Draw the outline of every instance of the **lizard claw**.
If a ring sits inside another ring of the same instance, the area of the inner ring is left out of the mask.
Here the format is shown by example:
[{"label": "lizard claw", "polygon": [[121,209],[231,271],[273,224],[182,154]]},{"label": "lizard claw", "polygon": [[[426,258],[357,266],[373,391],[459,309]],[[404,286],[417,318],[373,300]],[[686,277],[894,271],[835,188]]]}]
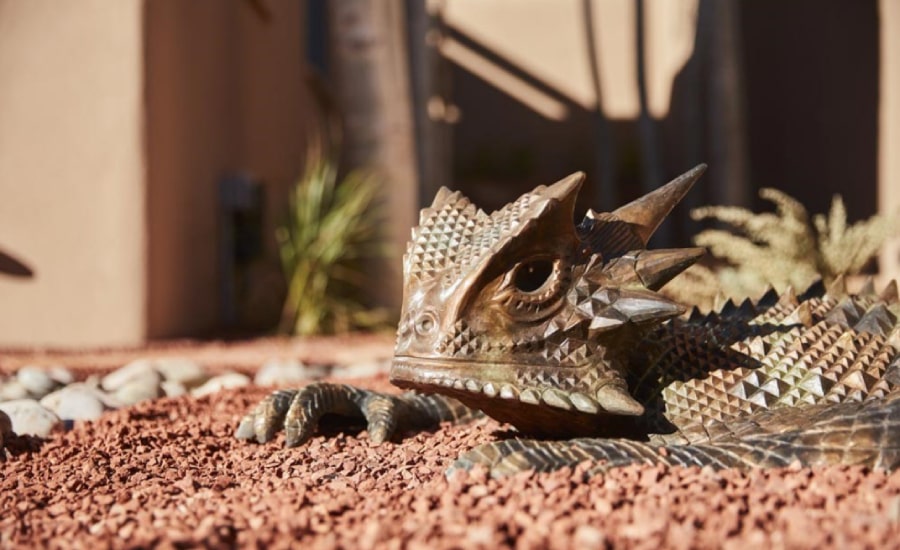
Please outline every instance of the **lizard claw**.
[{"label": "lizard claw", "polygon": [[370,438],[374,443],[379,444],[389,439],[397,429],[398,421],[397,398],[395,397],[373,393],[365,398],[362,409],[367,422],[367,430]]},{"label": "lizard claw", "polygon": [[254,440],[261,443],[269,442],[281,428],[285,430],[285,447],[294,447],[305,443],[317,430],[321,418],[326,414],[365,419],[370,440],[377,444],[387,441],[397,432],[412,428],[431,428],[444,421],[462,421],[478,415],[475,411],[467,408],[457,401],[447,397],[409,393],[402,395],[392,395],[358,388],[343,384],[315,383],[298,390],[277,390],[260,402],[254,409],[242,418],[235,432],[235,438],[243,440]]},{"label": "lizard claw", "polygon": [[283,426],[284,418],[292,400],[298,392],[294,390],[279,390],[271,394],[257,405],[254,410],[243,417],[235,433],[235,437],[242,440],[249,440],[254,439],[260,443],[264,443],[272,439],[279,428]]},{"label": "lizard claw", "polygon": [[244,440],[254,440],[261,443],[269,442],[281,428],[285,430],[285,447],[296,447],[306,442],[315,432],[323,415],[332,414],[347,417],[362,417],[367,420],[370,436],[377,444],[385,441],[393,435],[397,425],[395,401],[400,398],[346,385],[322,383],[315,383],[298,390],[277,390],[264,399],[249,413],[242,418],[235,432],[235,437]]}]

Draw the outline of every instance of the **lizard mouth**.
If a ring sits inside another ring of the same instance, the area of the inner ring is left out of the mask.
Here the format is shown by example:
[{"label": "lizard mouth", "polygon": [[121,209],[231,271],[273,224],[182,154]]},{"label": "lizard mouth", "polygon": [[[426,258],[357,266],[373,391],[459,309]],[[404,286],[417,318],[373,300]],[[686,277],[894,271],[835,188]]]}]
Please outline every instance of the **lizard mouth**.
[{"label": "lizard mouth", "polygon": [[[545,405],[564,410],[595,414],[603,412],[603,408],[589,392],[574,388],[544,387],[537,385],[525,385],[509,379],[509,372],[521,372],[524,366],[516,364],[485,363],[405,356],[395,356],[390,371],[390,382],[399,387],[426,392],[436,392],[452,394],[463,400],[475,398],[482,399],[500,399],[521,402],[530,405]],[[546,370],[540,367],[532,367],[536,373]]]}]

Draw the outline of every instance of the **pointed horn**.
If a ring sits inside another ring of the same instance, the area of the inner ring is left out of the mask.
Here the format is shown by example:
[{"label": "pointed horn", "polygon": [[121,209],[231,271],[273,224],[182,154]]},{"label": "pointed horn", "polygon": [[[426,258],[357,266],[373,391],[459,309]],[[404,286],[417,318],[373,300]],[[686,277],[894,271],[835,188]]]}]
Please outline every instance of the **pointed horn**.
[{"label": "pointed horn", "polygon": [[705,248],[684,248],[678,249],[643,250],[638,253],[635,263],[635,270],[646,288],[653,290],[658,290],[676,276],[696,262],[705,252]]},{"label": "pointed horn", "polygon": [[847,295],[847,289],[845,277],[843,273],[841,273],[827,286],[826,295],[832,298],[839,299]]},{"label": "pointed horn", "polygon": [[900,297],[900,293],[898,293],[898,288],[896,280],[892,279],[885,287],[880,295],[880,299],[886,303],[890,304],[894,304],[898,303],[898,297]]},{"label": "pointed horn", "polygon": [[863,285],[858,294],[861,296],[874,296],[876,293],[874,284],[874,280],[872,276],[867,276],[865,280]]},{"label": "pointed horn", "polygon": [[779,297],[780,297],[777,291],[771,285],[767,285],[766,290],[760,298],[756,304],[760,307],[769,307],[773,306],[778,303]]},{"label": "pointed horn", "polygon": [[778,304],[788,307],[794,307],[800,304],[798,300],[793,286],[789,285],[785,291],[781,295],[779,299]]},{"label": "pointed horn", "polygon": [[684,307],[660,294],[655,292],[640,290],[620,290],[615,300],[610,307],[621,314],[627,321],[635,323],[642,323],[651,321],[658,322],[680,315],[685,311]]},{"label": "pointed horn", "polygon": [[448,200],[448,199],[452,193],[450,189],[445,186],[441,186],[437,192],[432,202],[432,206],[440,205],[441,204]]},{"label": "pointed horn", "polygon": [[823,279],[820,277],[815,280],[802,294],[798,296],[798,300],[802,302],[814,298],[822,298],[826,293],[826,288]]},{"label": "pointed horn", "polygon": [[617,218],[632,225],[633,228],[645,245],[661,223],[673,208],[684,196],[705,171],[707,167],[705,164],[701,164],[654,191],[637,199],[612,212]]},{"label": "pointed horn", "polygon": [[571,200],[573,207],[575,199],[586,177],[584,172],[579,171],[570,175],[563,179],[547,187],[539,193],[543,197],[558,200],[562,202]]}]

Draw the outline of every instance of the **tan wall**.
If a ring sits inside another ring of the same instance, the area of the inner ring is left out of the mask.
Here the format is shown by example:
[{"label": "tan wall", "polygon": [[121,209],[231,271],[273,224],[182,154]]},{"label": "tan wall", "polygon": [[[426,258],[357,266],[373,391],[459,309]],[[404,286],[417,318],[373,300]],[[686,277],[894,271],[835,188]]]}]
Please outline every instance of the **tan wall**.
[{"label": "tan wall", "polygon": [[[894,216],[900,215],[900,4],[893,0],[879,0],[879,7],[881,50],[880,110],[879,123],[879,210],[883,215]],[[881,275],[885,283],[892,278],[900,279],[900,238],[895,238],[885,248],[880,258]]]},{"label": "tan wall", "polygon": [[[530,73],[585,109],[593,109],[597,100],[591,80],[586,42],[584,1],[580,0],[525,0],[512,4],[506,0],[451,0],[445,4],[444,16],[450,25],[461,29],[494,52]],[[593,2],[592,14],[595,27],[603,111],[610,118],[636,118],[640,110],[637,88],[634,13],[635,3],[629,0]],[[667,115],[674,79],[693,52],[698,0],[647,0],[646,5],[647,28],[648,106],[652,115],[661,118]],[[516,99],[542,110],[547,116],[563,118],[570,115],[563,106],[508,78],[499,71],[489,67],[480,74],[514,94],[521,89]],[[452,42],[445,44],[451,55],[462,53],[463,64],[470,58]]]},{"label": "tan wall", "polygon": [[0,272],[0,344],[58,344],[71,345],[136,343],[144,337],[146,325],[145,310],[144,161],[142,153],[142,3],[136,0],[60,2],[53,0],[0,0],[0,251],[30,267],[33,278],[13,278]]},{"label": "tan wall", "polygon": [[208,333],[218,328],[219,315],[218,206],[217,183],[224,176],[247,172],[266,183],[267,212],[265,232],[269,254],[274,258],[273,228],[284,208],[287,186],[300,171],[305,133],[310,130],[310,107],[303,81],[304,70],[302,2],[266,3],[271,12],[269,20],[262,19],[243,2],[157,0],[147,3],[146,21],[149,194],[149,337],[162,337]]},{"label": "tan wall", "polygon": [[[0,345],[50,344],[63,346],[132,344],[156,337],[201,335],[219,329],[218,182],[224,176],[247,172],[265,183],[264,237],[268,259],[254,274],[277,282],[260,286],[270,307],[278,307],[278,269],[272,237],[274,226],[283,214],[287,188],[299,171],[312,109],[304,87],[304,2],[265,3],[271,17],[262,19],[244,0],[115,0],[85,0],[75,3],[46,0],[0,0]],[[4,264],[11,260],[34,273],[31,278],[4,275]]]}]

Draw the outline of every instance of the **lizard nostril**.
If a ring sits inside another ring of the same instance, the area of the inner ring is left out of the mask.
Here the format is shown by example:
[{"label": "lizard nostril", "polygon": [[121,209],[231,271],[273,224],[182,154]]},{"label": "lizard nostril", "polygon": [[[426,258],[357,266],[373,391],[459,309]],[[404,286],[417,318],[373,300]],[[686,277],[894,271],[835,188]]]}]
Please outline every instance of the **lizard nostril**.
[{"label": "lizard nostril", "polygon": [[437,326],[437,321],[433,313],[427,311],[422,313],[415,325],[416,332],[421,336],[426,336],[432,333]]}]

